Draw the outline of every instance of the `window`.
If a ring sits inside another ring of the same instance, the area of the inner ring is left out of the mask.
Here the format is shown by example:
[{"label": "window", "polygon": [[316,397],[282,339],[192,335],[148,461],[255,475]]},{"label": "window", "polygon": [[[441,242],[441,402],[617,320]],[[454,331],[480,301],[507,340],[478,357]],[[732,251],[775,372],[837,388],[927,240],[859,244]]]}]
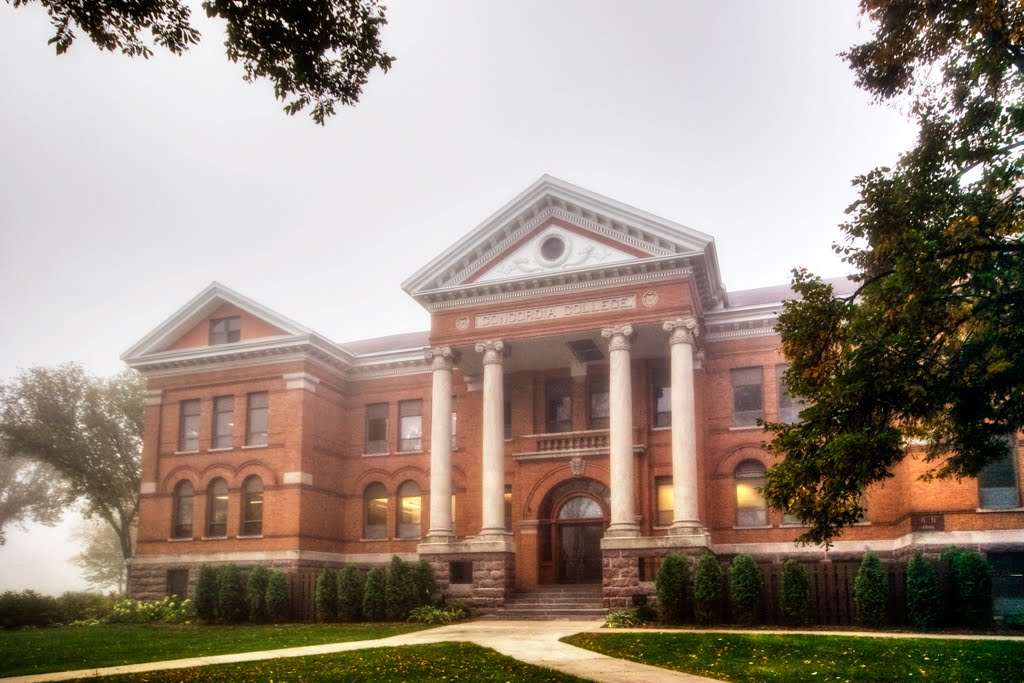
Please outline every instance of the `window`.
[{"label": "window", "polygon": [[733,400],[733,426],[753,426],[763,417],[762,382],[762,368],[758,367],[731,370],[731,380]]},{"label": "window", "polygon": [[454,409],[451,414],[451,449],[453,450],[457,449],[457,413]]},{"label": "window", "polygon": [[231,448],[233,444],[233,409],[234,399],[230,396],[223,396],[214,398],[212,448],[219,449]]},{"label": "window", "polygon": [[250,476],[244,481],[242,495],[241,534],[245,536],[257,536],[262,534],[262,527],[264,492],[262,481],[259,476]]},{"label": "window", "polygon": [[399,451],[405,452],[422,450],[422,401],[418,399],[399,402]]},{"label": "window", "polygon": [[200,403],[199,399],[190,399],[180,402],[180,412],[178,446],[178,452],[194,452],[199,450],[199,435]]},{"label": "window", "polygon": [[211,320],[209,330],[209,344],[214,345],[237,342],[240,338],[240,317],[236,316]]},{"label": "window", "polygon": [[653,427],[671,427],[671,395],[670,374],[667,369],[660,368],[654,370],[652,374],[652,382],[653,396],[652,401],[653,411]]},{"label": "window", "polygon": [[609,384],[607,378],[591,378],[588,385],[589,423],[589,429],[609,429]]},{"label": "window", "polygon": [[268,392],[263,392],[247,394],[247,421],[246,446],[267,446],[268,424]]},{"label": "window", "polygon": [[228,488],[224,479],[217,478],[210,482],[207,491],[207,537],[223,537],[227,535],[228,495]]},{"label": "window", "polygon": [[167,596],[176,596],[179,598],[188,598],[188,583],[189,573],[188,569],[173,569],[167,571]]},{"label": "window", "polygon": [[386,453],[388,449],[387,442],[388,407],[386,403],[366,405],[366,441],[365,450],[366,454]]},{"label": "window", "polygon": [[471,560],[463,560],[459,561],[453,561],[449,563],[449,584],[472,584],[473,564]]},{"label": "window", "polygon": [[655,479],[656,489],[656,526],[664,527],[672,525],[674,514],[674,489],[671,477],[658,477]]},{"label": "window", "polygon": [[803,406],[799,401],[790,396],[783,377],[788,365],[784,364],[776,365],[776,378],[778,394],[778,422],[795,423],[799,421],[799,413]]},{"label": "window", "polygon": [[409,480],[400,485],[398,489],[398,521],[397,534],[399,538],[418,538],[421,534],[421,512],[422,502],[420,486],[414,481]]},{"label": "window", "polygon": [[509,395],[508,387],[505,387],[503,394],[504,395],[503,408],[503,417],[504,439],[509,440],[512,438],[512,406],[511,399]]},{"label": "window", "polygon": [[546,406],[546,432],[551,433],[568,432],[572,430],[572,405],[571,392],[572,386],[570,380],[550,380],[545,384]]},{"label": "window", "polygon": [[1019,506],[1019,496],[1016,469],[1016,446],[1014,437],[1006,437],[1006,451],[1003,457],[990,463],[983,468],[978,476],[979,504],[982,509],[1011,509]]},{"label": "window", "polygon": [[765,468],[763,464],[755,460],[744,460],[737,467],[734,473],[736,484],[736,501],[737,505],[736,526],[741,527],[756,527],[768,525],[768,512],[766,502],[759,489],[765,485]]},{"label": "window", "polygon": [[193,531],[194,499],[194,488],[191,482],[187,480],[183,480],[176,485],[173,495],[172,526],[172,538],[178,539],[191,538]]},{"label": "window", "polygon": [[512,486],[507,484],[504,487],[504,509],[505,529],[508,531],[512,531]]},{"label": "window", "polygon": [[364,526],[363,537],[367,539],[383,539],[387,537],[387,491],[383,484],[376,482],[368,485],[364,492]]}]

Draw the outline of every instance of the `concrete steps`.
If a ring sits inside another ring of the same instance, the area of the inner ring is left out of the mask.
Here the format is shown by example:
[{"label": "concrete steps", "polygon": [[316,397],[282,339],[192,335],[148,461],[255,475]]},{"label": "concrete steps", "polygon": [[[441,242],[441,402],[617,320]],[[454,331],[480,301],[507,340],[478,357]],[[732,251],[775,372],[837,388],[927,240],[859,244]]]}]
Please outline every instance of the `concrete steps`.
[{"label": "concrete steps", "polygon": [[603,604],[602,589],[599,584],[573,585],[537,586],[537,588],[518,593],[506,602],[504,607],[492,613],[492,618],[511,620],[536,620],[567,619],[580,620],[601,619],[608,613]]}]

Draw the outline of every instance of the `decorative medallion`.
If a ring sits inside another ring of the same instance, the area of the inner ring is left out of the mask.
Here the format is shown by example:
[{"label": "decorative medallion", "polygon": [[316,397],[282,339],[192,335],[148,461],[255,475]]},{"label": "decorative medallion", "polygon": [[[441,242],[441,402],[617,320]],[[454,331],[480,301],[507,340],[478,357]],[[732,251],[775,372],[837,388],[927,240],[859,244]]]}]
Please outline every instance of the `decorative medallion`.
[{"label": "decorative medallion", "polygon": [[575,477],[579,477],[583,476],[585,466],[585,462],[582,456],[575,456],[570,459],[569,465],[571,473]]},{"label": "decorative medallion", "polygon": [[643,305],[650,308],[656,305],[659,300],[659,296],[657,292],[653,291],[649,291],[644,293],[642,297],[642,301]]},{"label": "decorative medallion", "polygon": [[462,315],[455,321],[455,325],[458,330],[463,331],[469,328],[470,322],[468,316]]}]

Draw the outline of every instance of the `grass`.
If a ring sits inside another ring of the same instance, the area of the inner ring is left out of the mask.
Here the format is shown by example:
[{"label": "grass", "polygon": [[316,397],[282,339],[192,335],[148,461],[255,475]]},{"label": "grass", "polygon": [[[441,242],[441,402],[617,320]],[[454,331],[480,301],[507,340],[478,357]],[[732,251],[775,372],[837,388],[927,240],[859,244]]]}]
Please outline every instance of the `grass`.
[{"label": "grass", "polygon": [[0,631],[0,677],[121,665],[135,663],[352,641],[377,639],[427,628],[421,625],[405,624],[373,625],[318,625],[310,624],[223,626],[166,626],[113,624],[81,627],[62,627]]},{"label": "grass", "polygon": [[733,682],[790,681],[882,681],[907,680],[1019,682],[1024,680],[1024,643],[1017,641],[858,637],[841,636],[697,633],[624,633],[620,634],[578,634],[562,639],[566,643],[619,658]]},{"label": "grass", "polygon": [[369,649],[330,655],[291,658],[163,671],[79,680],[108,683],[170,683],[283,682],[324,683],[340,681],[364,681],[376,683],[391,681],[461,681],[578,682],[582,679],[521,662],[490,649],[467,643],[438,643],[423,645]]}]

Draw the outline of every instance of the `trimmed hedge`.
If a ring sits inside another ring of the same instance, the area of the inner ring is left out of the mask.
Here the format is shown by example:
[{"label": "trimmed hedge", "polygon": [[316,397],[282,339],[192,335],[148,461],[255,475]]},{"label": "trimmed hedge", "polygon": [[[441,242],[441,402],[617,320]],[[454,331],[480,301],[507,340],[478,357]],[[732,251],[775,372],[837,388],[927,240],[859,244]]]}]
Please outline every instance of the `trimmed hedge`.
[{"label": "trimmed hedge", "polygon": [[730,583],[731,601],[734,620],[741,625],[755,625],[757,617],[757,609],[760,602],[763,585],[763,578],[759,567],[754,559],[748,554],[741,554],[734,557],[730,570]]},{"label": "trimmed hedge", "polygon": [[938,576],[934,566],[925,558],[921,552],[916,552],[906,567],[906,596],[908,620],[915,629],[928,629],[934,627],[938,621],[940,610],[940,588]]},{"label": "trimmed hedge", "polygon": [[804,565],[791,559],[784,563],[782,576],[780,602],[783,623],[788,626],[798,627],[807,625],[810,621],[809,607],[810,597],[810,584],[809,573]]},{"label": "trimmed hedge", "polygon": [[267,620],[267,603],[266,596],[270,573],[268,569],[262,566],[257,566],[250,571],[246,585],[246,595],[249,621],[259,623]]},{"label": "trimmed hedge", "polygon": [[656,579],[655,586],[659,613],[662,621],[672,624],[684,623],[688,610],[688,596],[690,580],[689,560],[683,556],[670,552],[664,557]]},{"label": "trimmed hedge", "polygon": [[884,626],[887,622],[888,578],[876,553],[869,551],[863,557],[855,581],[854,600],[857,612],[857,622],[863,626],[874,627]]},{"label": "trimmed hedge", "polygon": [[695,619],[698,624],[706,625],[720,621],[722,607],[724,574],[716,555],[706,553],[697,558],[694,581],[694,605]]},{"label": "trimmed hedge", "polygon": [[361,621],[363,614],[363,606],[364,592],[363,579],[356,567],[350,564],[344,567],[338,574],[337,616],[340,621],[347,622]]},{"label": "trimmed hedge", "polygon": [[953,614],[957,625],[973,628],[986,628],[991,625],[992,585],[992,569],[981,554],[975,551],[967,551],[951,548],[943,553],[942,560],[948,562],[954,579],[954,597]]},{"label": "trimmed hedge", "polygon": [[385,571],[378,567],[373,567],[367,574],[364,591],[363,616],[368,621],[384,621],[386,617],[385,598]]},{"label": "trimmed hedge", "polygon": [[316,582],[315,591],[315,603],[317,619],[322,622],[332,622],[337,621],[337,586],[338,582],[336,572],[326,567],[321,572]]}]

